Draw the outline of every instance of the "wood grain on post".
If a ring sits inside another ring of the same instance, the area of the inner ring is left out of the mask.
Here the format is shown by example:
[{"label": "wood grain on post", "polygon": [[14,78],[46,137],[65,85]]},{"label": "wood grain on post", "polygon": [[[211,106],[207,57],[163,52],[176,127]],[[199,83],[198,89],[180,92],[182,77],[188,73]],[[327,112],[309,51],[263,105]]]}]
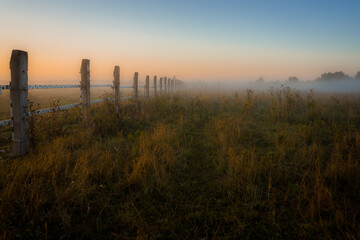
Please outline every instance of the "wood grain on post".
[{"label": "wood grain on post", "polygon": [[149,75],[146,76],[145,87],[145,97],[148,98],[150,97],[149,90],[149,81],[150,83],[149,79],[150,79]]},{"label": "wood grain on post", "polygon": [[28,53],[24,51],[17,50],[13,50],[10,62],[11,76],[11,85],[10,92],[11,106],[11,111],[13,123],[13,143],[12,156],[19,156],[27,154],[29,151],[29,132],[28,109]]},{"label": "wood grain on post", "polygon": [[166,95],[167,91],[167,77],[164,77],[164,92]]},{"label": "wood grain on post", "polygon": [[114,83],[113,81],[114,89],[114,104],[115,112],[118,113],[120,109],[120,68],[119,66],[115,66],[114,71]]},{"label": "wood grain on post", "polygon": [[153,82],[154,81],[153,83],[154,85],[154,95],[157,96],[157,77],[155,74]]},{"label": "wood grain on post", "polygon": [[91,118],[90,117],[90,67],[90,60],[86,59],[82,59],[81,70],[81,81],[80,85],[81,89],[81,102],[83,117],[83,121],[86,125],[90,123]]},{"label": "wood grain on post", "polygon": [[137,99],[138,97],[138,72],[135,72],[134,75],[133,82],[134,94],[134,98]]}]

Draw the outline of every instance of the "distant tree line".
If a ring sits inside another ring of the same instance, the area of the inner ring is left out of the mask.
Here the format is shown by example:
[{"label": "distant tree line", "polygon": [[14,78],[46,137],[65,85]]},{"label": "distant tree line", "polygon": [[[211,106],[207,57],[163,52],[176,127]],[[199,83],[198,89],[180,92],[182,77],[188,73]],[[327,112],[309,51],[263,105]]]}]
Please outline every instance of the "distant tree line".
[{"label": "distant tree line", "polygon": [[[359,80],[360,82],[360,71],[353,77],[350,76],[346,74],[342,71],[338,71],[340,72],[333,72],[335,73],[330,72],[322,74],[322,75],[314,80],[315,81],[332,81],[351,80]],[[294,76],[290,76],[287,81],[290,82],[294,83],[300,81],[298,77]],[[264,78],[262,77],[261,77],[255,81],[258,83],[262,83],[264,82]]]},{"label": "distant tree line", "polygon": [[[338,71],[340,72],[333,72],[335,73],[330,72],[322,74],[321,76],[314,80],[317,81],[333,81],[350,80],[360,80],[360,72],[356,72],[358,73],[353,77],[350,76],[346,74],[342,71]],[[292,76],[288,78],[288,82],[299,82],[300,80],[296,77],[294,76]]]},{"label": "distant tree line", "polygon": [[300,81],[297,77],[293,76],[290,76],[288,80],[288,82],[299,82]]},{"label": "distant tree line", "polygon": [[357,80],[360,80],[360,72],[357,72],[357,73],[354,78]]},{"label": "distant tree line", "polygon": [[353,78],[341,71],[332,73],[330,72],[322,74],[321,77],[318,78],[314,81],[329,81],[346,80],[352,80],[358,76],[359,75],[360,77],[360,73],[358,71],[358,74]]},{"label": "distant tree line", "polygon": [[263,83],[265,81],[263,77],[261,77],[257,79],[256,82],[259,83]]}]

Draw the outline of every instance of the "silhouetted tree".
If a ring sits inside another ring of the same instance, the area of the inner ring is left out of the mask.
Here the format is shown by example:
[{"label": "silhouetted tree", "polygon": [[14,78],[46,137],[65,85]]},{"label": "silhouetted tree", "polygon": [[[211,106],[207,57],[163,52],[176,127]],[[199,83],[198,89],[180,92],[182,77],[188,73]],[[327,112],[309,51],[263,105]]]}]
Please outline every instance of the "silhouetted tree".
[{"label": "silhouetted tree", "polygon": [[357,73],[354,78],[357,80],[360,80],[360,72],[357,72]]},{"label": "silhouetted tree", "polygon": [[261,77],[255,81],[258,83],[263,83],[264,81],[263,77]]},{"label": "silhouetted tree", "polygon": [[291,76],[288,78],[288,82],[299,82],[300,80],[295,76]]},{"label": "silhouetted tree", "polygon": [[352,79],[352,78],[344,73],[345,72],[339,71],[341,72],[337,72],[331,73],[332,72],[322,74],[321,77],[316,79],[316,81],[322,81],[343,80],[347,80]]}]

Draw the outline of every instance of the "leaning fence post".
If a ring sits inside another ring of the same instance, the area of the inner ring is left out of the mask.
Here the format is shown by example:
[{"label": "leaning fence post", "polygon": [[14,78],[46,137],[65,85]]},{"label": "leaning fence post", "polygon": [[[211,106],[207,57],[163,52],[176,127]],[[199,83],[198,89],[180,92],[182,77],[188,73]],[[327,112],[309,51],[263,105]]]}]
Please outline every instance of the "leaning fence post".
[{"label": "leaning fence post", "polygon": [[150,94],[149,93],[149,75],[146,76],[145,87],[145,97],[148,98],[149,98]]},{"label": "leaning fence post", "polygon": [[154,85],[154,95],[157,96],[157,77],[155,74],[153,82],[154,81],[153,83]]},{"label": "leaning fence post", "polygon": [[115,66],[114,71],[114,80],[113,84],[114,88],[114,102],[115,112],[118,113],[120,109],[120,68],[119,66]]},{"label": "leaning fence post", "polygon": [[167,77],[164,77],[164,92],[166,95],[167,91]]},{"label": "leaning fence post", "polygon": [[27,154],[29,151],[29,131],[28,108],[28,53],[24,51],[18,50],[13,50],[12,53],[10,62],[11,78],[10,98],[11,100],[11,110],[13,125],[13,144],[14,142],[12,153],[13,156],[19,156]]},{"label": "leaning fence post", "polygon": [[163,79],[164,78],[160,77],[160,87],[159,91],[160,89],[159,93],[162,94],[163,86],[162,87],[163,83]]},{"label": "leaning fence post", "polygon": [[138,97],[138,72],[135,72],[134,75],[133,82],[134,94],[134,98],[137,99]]},{"label": "leaning fence post", "polygon": [[81,102],[83,117],[83,121],[85,124],[89,124],[90,122],[90,72],[90,60],[86,59],[82,59],[81,70],[81,85],[80,83],[81,91]]}]

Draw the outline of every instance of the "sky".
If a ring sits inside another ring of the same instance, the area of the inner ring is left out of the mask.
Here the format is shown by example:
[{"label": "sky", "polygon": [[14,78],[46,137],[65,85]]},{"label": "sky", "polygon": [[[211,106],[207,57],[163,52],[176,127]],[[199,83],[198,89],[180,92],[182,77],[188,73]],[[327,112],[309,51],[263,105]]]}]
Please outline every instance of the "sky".
[{"label": "sky", "polygon": [[173,76],[186,81],[240,81],[255,80],[261,76],[266,80],[284,80],[291,76],[296,76],[302,80],[311,80],[328,71],[343,71],[350,75],[355,75],[360,69],[360,13],[360,1],[356,0],[223,0],[81,0],[0,0],[0,84],[8,84],[10,77],[9,62],[12,49],[19,49],[29,52],[29,84],[77,83],[80,79],[80,66],[82,58],[91,59],[91,82],[111,83],[114,66],[119,64],[121,71],[121,80],[125,82],[131,79],[135,71],[139,72],[140,80],[144,79],[146,75]]}]

